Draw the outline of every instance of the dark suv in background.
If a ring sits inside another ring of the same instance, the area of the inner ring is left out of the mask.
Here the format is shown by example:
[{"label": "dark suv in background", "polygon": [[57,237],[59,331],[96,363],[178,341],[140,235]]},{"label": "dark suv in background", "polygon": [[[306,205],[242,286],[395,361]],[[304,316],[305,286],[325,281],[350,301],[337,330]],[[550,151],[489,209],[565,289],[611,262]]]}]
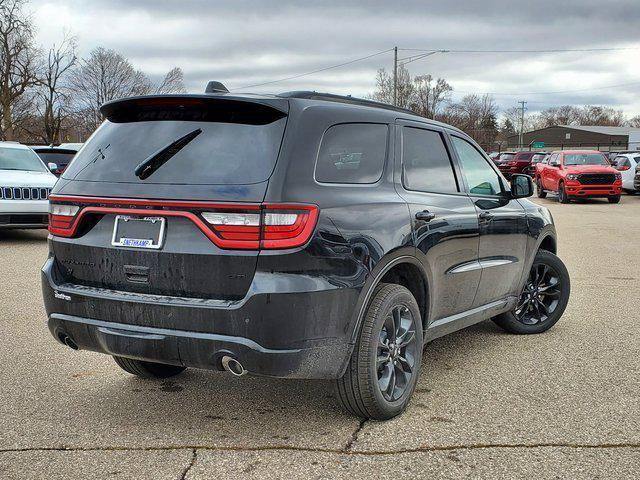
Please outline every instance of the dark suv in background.
[{"label": "dark suv in background", "polygon": [[532,159],[536,152],[517,152],[512,154],[507,154],[511,157],[503,159],[502,154],[500,157],[500,163],[498,163],[498,167],[502,174],[508,179],[513,175],[525,173],[525,170],[530,167]]},{"label": "dark suv in background", "polygon": [[420,372],[424,343],[491,317],[510,333],[541,333],[561,317],[569,297],[569,276],[556,252],[556,234],[549,211],[525,199],[533,189],[530,177],[515,174],[509,185],[475,142],[459,130],[383,104],[314,92],[292,92],[273,96],[228,93],[221,84],[212,82],[204,95],[157,96],[130,98],[105,104],[101,110],[106,119],[62,175],[51,196],[49,257],[41,273],[49,328],[56,339],[70,347],[108,353],[122,369],[145,378],[167,378],[191,367],[282,377],[334,380],[337,399],[347,411],[365,418],[387,419],[401,412],[408,404]]}]

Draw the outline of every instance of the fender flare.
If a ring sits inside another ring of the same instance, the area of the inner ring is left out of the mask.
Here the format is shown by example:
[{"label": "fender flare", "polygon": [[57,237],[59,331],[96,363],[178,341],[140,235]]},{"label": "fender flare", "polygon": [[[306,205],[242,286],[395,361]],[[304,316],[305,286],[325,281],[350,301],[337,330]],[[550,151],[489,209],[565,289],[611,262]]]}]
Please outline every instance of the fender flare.
[{"label": "fender flare", "polygon": [[363,321],[367,306],[375,289],[386,273],[396,266],[405,263],[411,264],[417,267],[423,275],[427,288],[427,303],[430,296],[429,286],[431,285],[430,276],[421,263],[415,255],[403,253],[386,260],[381,260],[372,271],[372,273],[362,290],[355,308],[352,320],[348,325],[352,325],[351,331],[348,335],[350,344],[355,344],[357,340],[357,336]]}]

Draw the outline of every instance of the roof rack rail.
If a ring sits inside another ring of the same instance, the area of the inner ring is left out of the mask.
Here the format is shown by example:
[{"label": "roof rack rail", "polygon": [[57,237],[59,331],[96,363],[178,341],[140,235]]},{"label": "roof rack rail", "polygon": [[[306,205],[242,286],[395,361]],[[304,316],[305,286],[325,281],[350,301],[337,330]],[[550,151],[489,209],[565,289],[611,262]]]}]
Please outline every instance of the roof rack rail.
[{"label": "roof rack rail", "polygon": [[305,99],[330,101],[354,105],[366,106],[394,111],[401,113],[409,114],[415,116],[421,116],[410,110],[398,107],[388,104],[372,100],[363,99],[356,97],[339,95],[327,93],[323,93],[314,91],[289,91],[278,94],[279,97]]}]

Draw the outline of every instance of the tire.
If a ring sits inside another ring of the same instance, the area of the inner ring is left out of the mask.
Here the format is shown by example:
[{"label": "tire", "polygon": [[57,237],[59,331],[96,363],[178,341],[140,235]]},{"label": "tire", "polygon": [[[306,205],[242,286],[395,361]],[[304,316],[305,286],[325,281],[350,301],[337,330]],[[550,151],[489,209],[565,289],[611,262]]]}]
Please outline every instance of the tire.
[{"label": "tire", "polygon": [[561,182],[559,185],[558,194],[558,198],[559,202],[563,204],[567,204],[571,202],[566,192],[565,188],[564,183]]},{"label": "tire", "polygon": [[621,196],[619,195],[615,196],[609,196],[608,199],[609,203],[616,204],[620,202],[621,198]]},{"label": "tire", "polygon": [[[539,250],[536,255],[527,282],[519,298],[517,306],[512,311],[494,317],[492,321],[508,332],[516,334],[535,334],[544,332],[551,328],[560,319],[566,308],[570,294],[570,280],[568,272],[563,262],[554,254],[545,250]],[[533,318],[526,319],[526,312],[522,311],[518,315],[518,309],[527,293],[528,284],[535,274],[534,270],[538,268],[539,274],[545,266],[554,274],[559,286],[559,291],[557,297],[552,290],[545,290],[550,292],[549,296],[542,295],[543,301],[549,302],[548,309],[553,305],[553,310],[543,319],[534,323],[530,322]]]},{"label": "tire", "polygon": [[537,179],[536,185],[537,197],[542,199],[546,198],[547,194],[547,193],[542,187],[542,183],[540,178]]},{"label": "tire", "polygon": [[[366,310],[359,336],[346,371],[342,378],[338,379],[335,386],[337,400],[344,410],[353,415],[366,419],[386,420],[395,417],[406,409],[414,390],[420,371],[423,347],[423,336],[422,321],[419,308],[415,299],[409,290],[401,285],[391,284],[380,284],[375,290]],[[409,314],[412,326],[401,331],[403,337],[413,328],[414,333],[410,346],[393,348],[406,363],[401,360],[391,361],[394,355],[383,349],[384,344],[394,347],[396,335],[390,336],[388,331],[395,330],[395,325],[407,325]],[[404,372],[412,359],[410,378],[406,379]],[[382,388],[387,378],[393,376],[393,380],[389,380],[387,391],[383,393]],[[394,321],[394,315],[398,311],[402,321]],[[381,358],[387,355],[387,359],[381,362]],[[395,391],[396,383],[400,391]]]},{"label": "tire", "polygon": [[163,379],[172,377],[182,373],[185,369],[185,367],[157,363],[131,359],[117,356],[112,356],[118,366],[129,373],[145,379]]}]

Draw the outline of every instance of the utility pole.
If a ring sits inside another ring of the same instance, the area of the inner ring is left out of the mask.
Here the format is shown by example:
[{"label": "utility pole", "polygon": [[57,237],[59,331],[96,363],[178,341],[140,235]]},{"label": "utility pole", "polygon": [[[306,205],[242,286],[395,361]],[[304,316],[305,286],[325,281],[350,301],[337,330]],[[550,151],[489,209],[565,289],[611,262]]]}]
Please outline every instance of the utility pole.
[{"label": "utility pole", "polygon": [[524,123],[524,116],[527,102],[525,101],[520,101],[518,102],[521,106],[520,124],[519,137],[519,148],[522,148],[523,146]]},{"label": "utility pole", "polygon": [[393,105],[397,107],[397,80],[398,58],[398,46],[394,47],[394,55],[393,78]]}]

